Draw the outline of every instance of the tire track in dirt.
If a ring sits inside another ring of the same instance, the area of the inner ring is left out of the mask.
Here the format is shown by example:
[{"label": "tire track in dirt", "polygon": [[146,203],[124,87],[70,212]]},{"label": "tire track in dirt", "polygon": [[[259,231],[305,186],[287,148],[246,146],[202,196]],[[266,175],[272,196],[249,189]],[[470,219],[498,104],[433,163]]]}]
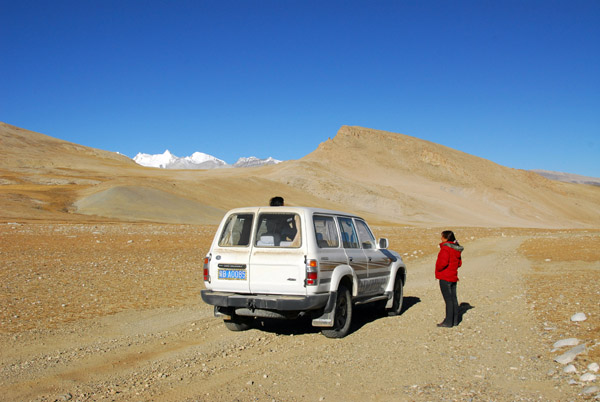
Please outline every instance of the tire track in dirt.
[{"label": "tire track in dirt", "polygon": [[[443,301],[433,274],[434,254],[410,263],[405,291],[406,303],[403,315],[388,318],[380,311],[365,307],[357,309],[352,333],[342,340],[326,339],[306,322],[266,322],[263,328],[238,333],[228,331],[207,305],[120,314],[103,318],[102,324],[86,331],[85,323],[74,324],[74,334],[65,338],[62,344],[54,339],[56,350],[72,357],[57,360],[49,367],[42,364],[46,355],[28,355],[26,349],[2,358],[5,375],[0,388],[0,399],[52,401],[71,395],[73,400],[88,401],[103,399],[118,401],[169,400],[243,401],[256,400],[296,401],[341,400],[355,401],[374,400],[386,401],[473,400],[521,401],[575,399],[575,390],[546,376],[554,366],[548,353],[549,346],[525,299],[523,276],[530,268],[529,262],[516,252],[525,237],[497,237],[470,242],[463,255],[464,265],[459,272],[458,301],[470,304],[459,327],[447,329],[434,326],[443,318]],[[23,362],[36,361],[30,371]]]}]

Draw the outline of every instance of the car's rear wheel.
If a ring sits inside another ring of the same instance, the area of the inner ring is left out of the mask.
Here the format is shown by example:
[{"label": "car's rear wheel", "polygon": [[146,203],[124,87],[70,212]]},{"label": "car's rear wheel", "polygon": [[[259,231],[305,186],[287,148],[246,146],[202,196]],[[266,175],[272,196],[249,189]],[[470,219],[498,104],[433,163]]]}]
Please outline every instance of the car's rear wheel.
[{"label": "car's rear wheel", "polygon": [[349,333],[352,316],[352,303],[350,291],[342,284],[338,289],[334,315],[334,325],[330,328],[323,328],[322,331],[323,335],[329,338],[343,338]]},{"label": "car's rear wheel", "polygon": [[402,309],[403,299],[403,282],[400,274],[398,273],[395,278],[393,292],[393,302],[392,306],[388,311],[388,316],[394,316],[399,315]]},{"label": "car's rear wheel", "polygon": [[226,328],[232,331],[244,331],[250,329],[251,325],[248,319],[235,316],[228,320],[224,320],[224,325],[225,323]]}]

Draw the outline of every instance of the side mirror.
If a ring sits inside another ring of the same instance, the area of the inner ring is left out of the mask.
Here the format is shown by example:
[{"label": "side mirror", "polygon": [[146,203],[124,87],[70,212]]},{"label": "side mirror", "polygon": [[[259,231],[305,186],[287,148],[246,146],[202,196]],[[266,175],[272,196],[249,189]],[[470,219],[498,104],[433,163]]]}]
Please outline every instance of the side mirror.
[{"label": "side mirror", "polygon": [[378,248],[381,249],[387,249],[388,247],[388,239],[386,238],[380,238],[378,244]]}]

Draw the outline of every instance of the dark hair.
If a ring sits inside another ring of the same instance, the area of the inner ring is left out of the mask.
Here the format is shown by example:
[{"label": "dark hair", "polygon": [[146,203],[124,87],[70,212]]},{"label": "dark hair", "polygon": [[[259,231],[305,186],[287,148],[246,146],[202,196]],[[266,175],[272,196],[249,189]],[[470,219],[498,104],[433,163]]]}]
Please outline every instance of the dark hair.
[{"label": "dark hair", "polygon": [[448,230],[441,232],[441,236],[448,241],[452,242],[456,242],[456,239],[454,234],[453,231]]},{"label": "dark hair", "polygon": [[279,196],[276,196],[270,199],[270,206],[284,206],[284,200],[283,198]]}]

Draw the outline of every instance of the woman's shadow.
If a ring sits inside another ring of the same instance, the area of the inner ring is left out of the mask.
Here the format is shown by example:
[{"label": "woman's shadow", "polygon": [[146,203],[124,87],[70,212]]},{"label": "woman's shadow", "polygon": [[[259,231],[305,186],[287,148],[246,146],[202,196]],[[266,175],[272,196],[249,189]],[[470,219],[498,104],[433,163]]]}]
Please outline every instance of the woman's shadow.
[{"label": "woman's shadow", "polygon": [[471,305],[467,302],[462,302],[464,303],[460,303],[459,307],[458,316],[458,323],[462,322],[463,317],[466,312],[471,309],[475,308],[476,307]]}]

